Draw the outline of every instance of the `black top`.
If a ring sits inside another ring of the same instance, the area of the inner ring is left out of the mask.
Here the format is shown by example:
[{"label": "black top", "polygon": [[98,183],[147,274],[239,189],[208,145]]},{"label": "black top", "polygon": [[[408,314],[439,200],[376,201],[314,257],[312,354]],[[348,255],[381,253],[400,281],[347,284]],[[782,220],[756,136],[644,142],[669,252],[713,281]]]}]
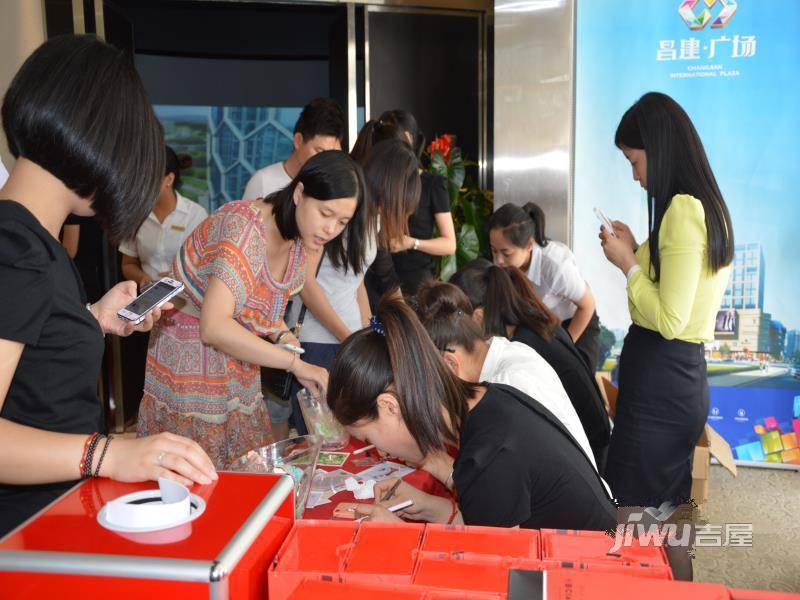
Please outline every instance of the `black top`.
[{"label": "black top", "polygon": [[64,225],[79,225],[79,237],[77,251],[73,260],[79,272],[88,301],[95,303],[105,292],[102,275],[104,262],[107,258],[106,241],[103,231],[94,217],[82,217],[69,215]]},{"label": "black top", "polygon": [[578,444],[556,418],[539,403],[510,386],[489,384],[483,397],[469,413],[460,438],[460,450],[455,462],[453,476],[465,524],[491,526],[601,530],[606,531],[615,528],[616,510],[596,471]]},{"label": "black top", "polygon": [[566,391],[584,428],[598,464],[603,463],[604,451],[608,445],[610,437],[610,422],[596,380],[590,372],[583,357],[576,348],[569,335],[561,326],[555,327],[555,337],[549,342],[525,326],[518,326],[511,341],[521,342],[532,348],[553,367]]},{"label": "black top", "polygon": [[400,285],[400,280],[394,266],[392,255],[388,250],[382,249],[378,249],[375,259],[365,273],[364,282],[371,310],[374,313],[381,298],[386,292]]},{"label": "black top", "polygon": [[[64,249],[26,208],[13,201],[1,200],[0,209],[0,338],[20,342],[25,346],[0,411],[0,418],[48,431],[88,434],[102,429],[102,410],[95,390],[104,348],[104,337],[97,321],[85,306],[85,297],[76,268]],[[74,482],[56,484],[23,486],[0,484],[0,536],[39,510],[69,488]]]},{"label": "black top", "polygon": [[[411,237],[422,240],[432,239],[436,214],[450,212],[450,199],[447,187],[447,181],[442,175],[435,175],[426,171],[421,174],[421,191],[419,204],[416,210],[409,219],[409,232]],[[414,294],[423,281],[436,275],[437,257],[419,251],[409,250],[392,255],[395,269],[402,284],[403,293]]]}]

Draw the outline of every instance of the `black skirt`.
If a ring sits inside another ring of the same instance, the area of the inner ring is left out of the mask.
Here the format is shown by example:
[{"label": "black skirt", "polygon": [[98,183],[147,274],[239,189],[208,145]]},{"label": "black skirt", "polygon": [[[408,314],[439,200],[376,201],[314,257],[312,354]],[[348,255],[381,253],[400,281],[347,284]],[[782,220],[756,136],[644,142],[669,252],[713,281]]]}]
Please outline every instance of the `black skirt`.
[{"label": "black skirt", "polygon": [[[598,365],[599,359],[599,345],[600,323],[597,313],[595,312],[581,336],[575,344],[576,348],[583,358],[587,365],[591,373],[601,369],[602,365]],[[568,319],[562,322],[564,329],[568,328],[573,319]]]},{"label": "black skirt", "polygon": [[606,473],[606,478],[618,503],[623,506],[658,506],[667,500],[677,503],[688,501],[690,494],[693,450],[705,426],[709,405],[709,392],[703,344],[664,339],[658,332],[632,325],[624,341],[619,367],[619,391],[615,424],[610,441]]}]

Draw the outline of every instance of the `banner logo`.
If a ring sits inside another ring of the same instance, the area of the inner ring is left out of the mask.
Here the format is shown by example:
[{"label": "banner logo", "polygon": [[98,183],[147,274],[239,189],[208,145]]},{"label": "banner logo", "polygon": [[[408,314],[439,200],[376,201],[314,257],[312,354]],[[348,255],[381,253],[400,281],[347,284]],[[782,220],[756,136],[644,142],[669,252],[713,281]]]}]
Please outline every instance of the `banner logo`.
[{"label": "banner logo", "polygon": [[[711,27],[720,29],[726,26],[738,8],[736,0],[701,0],[685,0],[681,4],[678,10],[680,15],[686,24],[691,30],[696,31],[704,29],[709,22],[712,22]],[[716,18],[713,18],[710,9],[719,3],[722,7]],[[694,10],[697,5],[702,3],[706,6],[698,16]]]}]

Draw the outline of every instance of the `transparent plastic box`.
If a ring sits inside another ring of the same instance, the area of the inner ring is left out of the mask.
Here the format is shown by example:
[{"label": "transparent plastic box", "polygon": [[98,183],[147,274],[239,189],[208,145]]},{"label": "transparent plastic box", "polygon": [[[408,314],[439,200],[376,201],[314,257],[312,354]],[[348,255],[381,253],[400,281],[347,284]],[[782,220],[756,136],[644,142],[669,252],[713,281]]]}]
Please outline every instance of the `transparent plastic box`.
[{"label": "transparent plastic box", "polygon": [[309,432],[317,436],[321,439],[323,451],[333,451],[343,449],[349,442],[349,435],[346,429],[335,418],[328,406],[324,395],[318,396],[306,389],[302,389],[297,393],[297,397],[303,417]]},{"label": "transparent plastic box", "polygon": [[295,518],[301,518],[305,508],[322,442],[317,435],[307,435],[290,438],[265,446],[253,449],[232,463],[229,470],[241,472],[286,474],[291,476],[294,482],[295,490]]}]

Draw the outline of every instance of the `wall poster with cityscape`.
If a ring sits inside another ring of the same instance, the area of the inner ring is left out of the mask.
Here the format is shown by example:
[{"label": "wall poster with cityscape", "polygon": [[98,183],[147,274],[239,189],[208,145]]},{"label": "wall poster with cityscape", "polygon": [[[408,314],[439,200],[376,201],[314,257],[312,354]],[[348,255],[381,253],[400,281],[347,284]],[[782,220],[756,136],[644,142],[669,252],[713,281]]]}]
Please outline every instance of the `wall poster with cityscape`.
[{"label": "wall poster with cityscape", "polygon": [[[632,179],[630,164],[614,146],[615,130],[624,111],[647,91],[661,91],[673,97],[686,109],[698,130],[732,217],[736,244],[730,279],[716,318],[714,340],[705,346],[711,396],[708,421],[729,443],[738,462],[800,470],[800,279],[797,275],[800,252],[795,233],[800,213],[795,167],[800,161],[800,114],[796,109],[800,86],[795,76],[800,57],[787,51],[800,34],[800,4],[791,0],[773,0],[770,13],[783,15],[776,20],[750,3],[741,3],[729,19],[703,27],[688,24],[671,1],[632,3],[622,0],[608,0],[602,3],[580,3],[577,16],[576,131],[574,206],[574,247],[580,266],[597,296],[605,354],[602,369],[614,371],[629,320],[624,277],[606,261],[597,239],[599,225],[591,210],[596,206],[611,218],[628,223],[639,240],[645,239],[648,221],[645,194]],[[769,98],[769,111],[765,111],[764,98]],[[615,13],[615,21],[603,17]]]},{"label": "wall poster with cityscape", "polygon": [[183,183],[182,194],[204,206],[210,213],[228,201],[241,199],[247,182],[254,171],[267,165],[287,159],[293,150],[293,129],[303,107],[197,106],[157,105],[153,109],[164,126],[166,142],[179,154],[190,154],[193,160],[192,167],[182,174]]}]

